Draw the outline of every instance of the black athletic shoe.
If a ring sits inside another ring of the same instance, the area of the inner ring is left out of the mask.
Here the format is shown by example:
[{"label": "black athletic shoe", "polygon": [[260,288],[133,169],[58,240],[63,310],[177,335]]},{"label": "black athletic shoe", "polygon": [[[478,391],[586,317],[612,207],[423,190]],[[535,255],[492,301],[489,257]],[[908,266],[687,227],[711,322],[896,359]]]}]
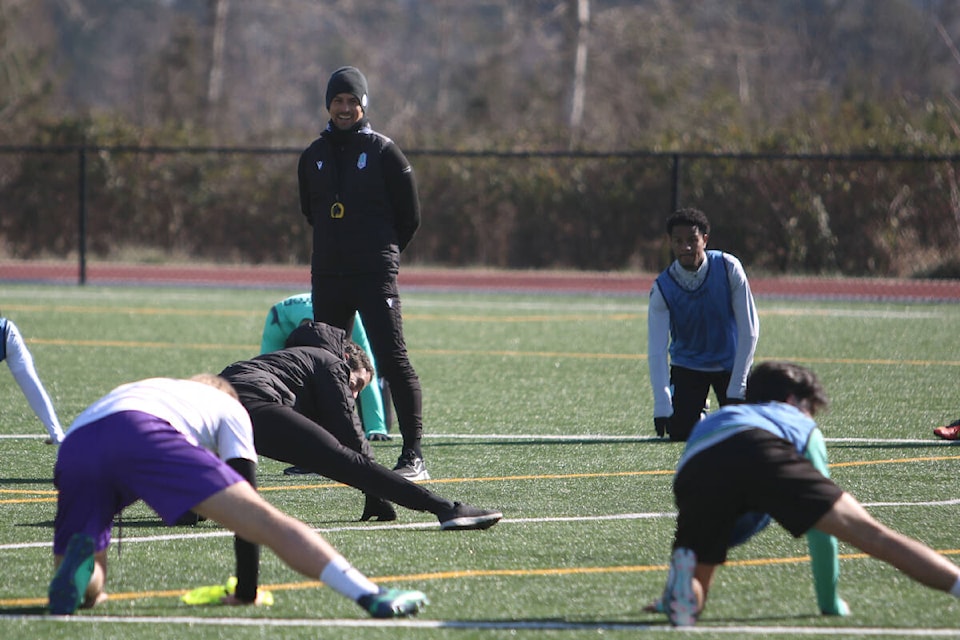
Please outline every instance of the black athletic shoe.
[{"label": "black athletic shoe", "polygon": [[423,459],[412,451],[404,450],[401,454],[396,465],[393,470],[397,473],[410,481],[429,480],[431,476],[426,469]]},{"label": "black athletic shoe", "polygon": [[296,466],[292,466],[284,469],[283,474],[288,476],[301,475],[320,475],[305,468]]},{"label": "black athletic shoe", "polygon": [[475,530],[486,529],[494,525],[502,519],[503,515],[500,511],[480,509],[460,502],[455,502],[453,507],[448,511],[438,515],[441,530]]},{"label": "black athletic shoe", "polygon": [[192,511],[188,511],[179,518],[174,524],[174,526],[194,526],[201,522],[206,521],[206,518]]},{"label": "black athletic shoe", "polygon": [[383,499],[367,495],[363,512],[359,521],[365,521],[372,520],[384,522],[389,521],[393,521],[397,519],[397,515],[395,510],[391,503]]}]

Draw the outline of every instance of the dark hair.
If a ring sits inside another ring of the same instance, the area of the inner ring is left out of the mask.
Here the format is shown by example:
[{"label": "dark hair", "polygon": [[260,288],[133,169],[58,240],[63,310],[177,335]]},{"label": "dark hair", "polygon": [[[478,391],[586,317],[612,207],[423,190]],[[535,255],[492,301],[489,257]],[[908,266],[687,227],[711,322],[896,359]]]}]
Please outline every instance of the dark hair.
[{"label": "dark hair", "polygon": [[668,217],[666,221],[666,229],[668,234],[671,234],[674,227],[679,225],[697,227],[702,235],[708,235],[710,232],[710,224],[706,215],[700,210],[693,208],[683,208],[677,210]]},{"label": "dark hair", "polygon": [[369,356],[361,347],[351,340],[346,340],[345,345],[346,362],[351,371],[357,371],[361,369],[365,369],[371,372],[371,376],[375,378],[376,376],[372,362]]},{"label": "dark hair", "polygon": [[747,403],[759,403],[773,401],[785,401],[791,396],[808,402],[811,415],[826,407],[829,402],[827,395],[815,373],[807,368],[788,362],[768,361],[756,365],[748,376],[745,395]]}]

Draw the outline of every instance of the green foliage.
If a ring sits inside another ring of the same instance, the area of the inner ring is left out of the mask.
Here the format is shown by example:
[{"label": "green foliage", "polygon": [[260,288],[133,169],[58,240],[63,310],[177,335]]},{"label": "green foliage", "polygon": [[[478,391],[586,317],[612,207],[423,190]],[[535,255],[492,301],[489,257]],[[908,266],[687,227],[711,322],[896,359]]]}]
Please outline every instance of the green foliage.
[{"label": "green foliage", "polygon": [[[364,68],[371,82],[370,120],[409,152],[418,174],[424,212],[423,227],[409,249],[408,260],[421,263],[521,268],[660,269],[666,261],[660,224],[674,202],[704,209],[715,222],[714,246],[738,254],[751,269],[783,273],[834,273],[871,276],[944,275],[960,259],[956,162],[959,123],[956,42],[960,12],[952,2],[867,1],[780,3],[739,0],[733,3],[592,1],[589,28],[581,32],[572,2],[386,3],[370,0],[336,3],[336,12],[316,3],[132,3],[113,0],[0,4],[0,64],[0,130],[10,139],[42,149],[0,149],[0,255],[25,259],[72,257],[79,251],[80,180],[85,188],[86,250],[93,259],[199,260],[246,263],[306,263],[310,254],[310,230],[298,211],[295,159],[324,122],[323,89],[325,74],[346,60]],[[588,53],[583,122],[570,123],[573,57],[581,44]],[[793,154],[858,155],[857,159],[782,159]],[[671,183],[673,152],[683,158],[676,194]],[[423,149],[475,150],[479,155],[453,157]],[[214,56],[215,33],[226,34],[222,58]],[[214,69],[223,74],[222,96],[213,90]],[[69,72],[53,73],[55,60],[69,60]],[[582,152],[580,157],[559,156],[559,148]],[[238,149],[252,141],[271,150]],[[225,23],[213,8],[229,5]],[[71,145],[91,145],[86,156]]]}]

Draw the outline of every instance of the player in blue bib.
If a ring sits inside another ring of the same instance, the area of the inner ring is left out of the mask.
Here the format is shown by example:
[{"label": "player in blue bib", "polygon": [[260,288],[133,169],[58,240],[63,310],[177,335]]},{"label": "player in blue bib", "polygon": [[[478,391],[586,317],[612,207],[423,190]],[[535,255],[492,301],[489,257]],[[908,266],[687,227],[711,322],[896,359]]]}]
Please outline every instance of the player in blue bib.
[{"label": "player in blue bib", "polygon": [[745,403],[719,409],[695,425],[677,467],[673,487],[678,513],[670,567],[663,596],[646,609],[666,613],[674,626],[692,625],[703,610],[716,569],[726,561],[728,549],[751,538],[774,519],[795,537],[807,535],[819,608],[826,615],[848,615],[850,610],[837,593],[838,569],[836,538],[890,564],[921,584],[960,597],[960,568],[932,549],[879,523],[848,493],[835,484],[827,475],[825,445],[813,416],[827,404],[827,397],[814,372],[791,363],[768,362],[757,365],[747,380]]},{"label": "player in blue bib", "polygon": [[648,363],[654,403],[654,424],[657,435],[679,441],[685,441],[706,407],[709,390],[713,388],[720,406],[743,400],[747,374],[753,360],[759,334],[759,320],[749,284],[740,261],[730,254],[706,249],[710,231],[709,221],[703,212],[695,209],[680,209],[667,219],[666,227],[675,261],[658,276],[651,290],[648,311]]}]

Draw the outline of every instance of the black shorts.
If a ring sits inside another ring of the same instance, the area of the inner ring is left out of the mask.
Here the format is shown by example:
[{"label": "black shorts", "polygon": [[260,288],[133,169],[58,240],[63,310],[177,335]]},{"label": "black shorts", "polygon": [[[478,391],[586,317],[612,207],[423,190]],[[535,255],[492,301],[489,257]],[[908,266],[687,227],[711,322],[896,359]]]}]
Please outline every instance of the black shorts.
[{"label": "black shorts", "polygon": [[718,565],[725,561],[733,525],[738,517],[750,511],[768,513],[795,537],[803,535],[824,515],[829,511],[844,491],[821,473],[787,441],[765,430],[757,428],[741,432],[697,454],[686,462],[674,478],[674,492],[678,515],[674,546],[693,549],[699,561]]}]

